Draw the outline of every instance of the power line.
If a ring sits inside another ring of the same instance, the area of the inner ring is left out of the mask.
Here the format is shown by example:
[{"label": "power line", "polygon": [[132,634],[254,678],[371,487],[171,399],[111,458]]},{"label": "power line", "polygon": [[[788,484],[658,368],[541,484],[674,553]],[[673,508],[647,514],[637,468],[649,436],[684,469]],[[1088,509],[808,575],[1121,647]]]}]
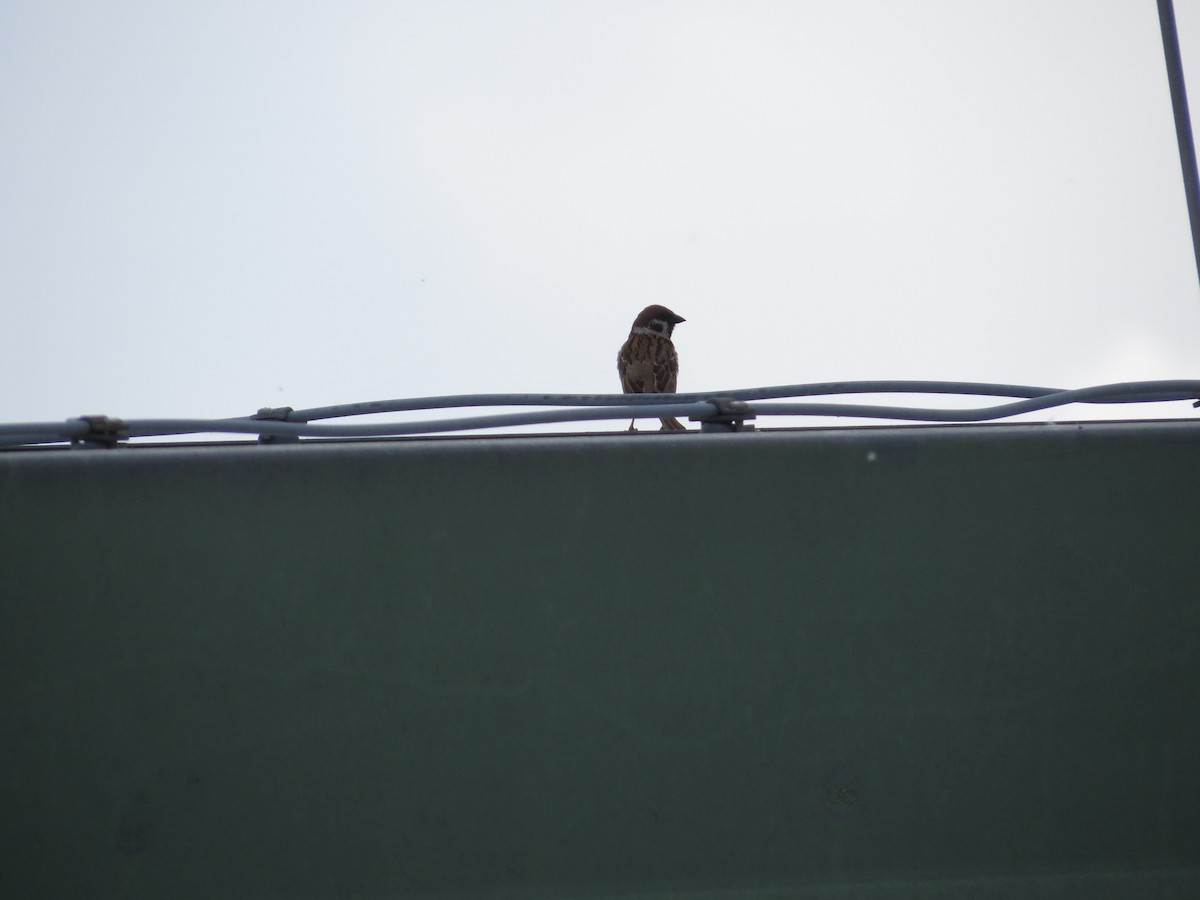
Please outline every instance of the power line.
[{"label": "power line", "polygon": [[1195,150],[1174,9],[1173,0],[1157,0],[1158,12],[1174,118],[1197,271],[1200,277],[1200,177],[1197,172]]},{"label": "power line", "polygon": [[[431,434],[507,427],[674,416],[700,422],[703,430],[741,430],[748,418],[782,416],[816,416],[946,423],[983,422],[1075,403],[1106,404],[1195,400],[1200,397],[1200,380],[1167,380],[1111,384],[1071,390],[1021,385],[927,381],[859,381],[788,385],[686,394],[476,394],[374,401],[298,410],[288,408],[260,410],[256,415],[219,419],[120,419],[89,415],[63,422],[0,424],[0,448],[71,442],[92,445],[114,445],[132,438],[216,434],[256,435],[265,440],[297,440],[301,438],[352,438]],[[1006,397],[1006,402],[975,408],[936,408],[840,402],[775,402],[807,397],[894,394]],[[316,424],[312,421],[382,413],[477,408],[485,407],[551,407],[555,408],[406,422],[355,424]]]}]

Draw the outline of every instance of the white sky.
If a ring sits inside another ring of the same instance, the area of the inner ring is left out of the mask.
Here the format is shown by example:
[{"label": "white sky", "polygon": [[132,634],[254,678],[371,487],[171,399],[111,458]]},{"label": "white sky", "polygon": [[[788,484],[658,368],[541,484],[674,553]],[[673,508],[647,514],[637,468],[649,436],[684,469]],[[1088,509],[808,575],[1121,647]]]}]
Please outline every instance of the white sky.
[{"label": "white sky", "polygon": [[[851,3],[750,0],[664,0],[344,2],[2,0],[0,21],[0,422],[52,421],[92,412],[131,418],[236,416],[267,406],[296,406],[468,392],[618,392],[614,355],[641,307],[662,302],[689,320],[676,330],[683,391],[855,379],[945,379],[1078,387],[1114,381],[1200,377],[1200,303],[1154,0],[879,0]],[[1200,86],[1200,0],[1177,0],[1177,13],[1193,101]],[[1193,416],[1186,402],[1161,413]]]}]

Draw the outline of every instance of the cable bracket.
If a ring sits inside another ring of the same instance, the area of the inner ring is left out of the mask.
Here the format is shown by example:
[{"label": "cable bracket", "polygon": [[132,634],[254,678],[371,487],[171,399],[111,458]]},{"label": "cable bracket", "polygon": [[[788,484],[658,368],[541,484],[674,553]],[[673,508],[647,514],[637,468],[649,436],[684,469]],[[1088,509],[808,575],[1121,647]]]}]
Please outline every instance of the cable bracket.
[{"label": "cable bracket", "polygon": [[73,447],[94,448],[112,448],[129,437],[129,428],[121,419],[102,415],[86,415],[70,421],[84,422],[88,427],[88,431],[84,434],[70,438]]},{"label": "cable bracket", "polygon": [[700,421],[702,432],[737,432],[754,430],[754,424],[747,424],[748,420],[756,418],[754,411],[746,402],[726,397],[718,397],[705,400],[715,408],[712,413],[702,416],[692,416],[689,421]]},{"label": "cable bracket", "polygon": [[[283,407],[277,408],[265,407],[259,409],[252,419],[257,420],[293,422],[288,416],[294,411],[292,407]],[[297,435],[264,434],[260,433],[258,439],[259,444],[278,443],[299,443],[301,438]]]}]

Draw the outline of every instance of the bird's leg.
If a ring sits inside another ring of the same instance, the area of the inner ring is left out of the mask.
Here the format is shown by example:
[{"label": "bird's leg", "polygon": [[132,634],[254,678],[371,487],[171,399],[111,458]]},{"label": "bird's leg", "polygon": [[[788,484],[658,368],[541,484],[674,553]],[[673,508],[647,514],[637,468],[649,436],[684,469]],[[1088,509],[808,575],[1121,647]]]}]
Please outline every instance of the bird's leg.
[{"label": "bird's leg", "polygon": [[637,432],[635,425],[635,420],[632,418],[628,430],[630,432]]}]

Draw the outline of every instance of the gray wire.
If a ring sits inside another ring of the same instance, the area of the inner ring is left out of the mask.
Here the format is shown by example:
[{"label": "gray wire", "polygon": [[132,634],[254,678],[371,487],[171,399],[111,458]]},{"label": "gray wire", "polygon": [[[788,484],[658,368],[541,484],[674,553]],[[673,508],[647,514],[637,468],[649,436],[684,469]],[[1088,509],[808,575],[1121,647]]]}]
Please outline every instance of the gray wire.
[{"label": "gray wire", "polygon": [[[151,420],[127,423],[131,428],[131,436],[193,433],[203,431],[223,431],[226,425],[234,433],[270,434],[285,436],[338,437],[393,436],[575,421],[642,418],[707,416],[713,414],[713,404],[705,402],[692,403],[663,403],[647,406],[617,406],[598,409],[567,409],[501,414],[419,422],[352,425],[319,425],[270,420],[230,419],[215,422],[203,420]],[[223,426],[218,428],[200,427],[210,425]]]},{"label": "gray wire", "polygon": [[447,408],[499,406],[601,406],[655,404],[670,399],[680,403],[720,397],[746,401],[803,396],[882,393],[951,394],[1029,398],[1059,393],[1061,389],[1018,385],[929,381],[884,381],[880,380],[786,385],[757,388],[670,394],[520,394],[508,393],[453,395],[353,403],[290,411],[286,421],[305,421],[359,415]]},{"label": "gray wire", "polygon": [[838,404],[796,403],[751,403],[756,414],[787,416],[822,416],[912,420],[943,422],[971,422],[988,421],[1074,403],[1130,403],[1187,400],[1196,398],[1198,381],[1165,381],[1106,385],[1080,389],[1057,391],[1015,402],[974,409],[938,409]]},{"label": "gray wire", "polygon": [[[1063,389],[1009,384],[915,380],[895,381],[876,380],[785,385],[745,389],[669,394],[468,394],[353,403],[290,411],[285,421],[304,421],[350,416],[431,409],[496,406],[608,406],[700,401],[716,397],[747,401],[792,397],[855,394],[906,393],[934,395],[963,395],[1029,398],[1045,397],[1064,393]],[[1183,388],[1182,392],[1154,391],[1156,384],[1189,385],[1200,382],[1133,382],[1146,390],[1138,394],[1110,390],[1121,386],[1100,386],[1094,399],[1071,402],[1120,403],[1186,399],[1196,396],[1195,388]],[[824,413],[794,413],[804,415],[820,415]],[[917,415],[904,418],[924,418]]]},{"label": "gray wire", "polygon": [[1172,0],[1158,0],[1158,15],[1168,79],[1169,91],[1172,103],[1177,141],[1196,266],[1200,274],[1200,174],[1197,170],[1196,155],[1174,8]]},{"label": "gray wire", "polygon": [[[568,422],[667,417],[708,419],[720,411],[713,399],[726,398],[744,401],[756,416],[816,416],[942,422],[987,421],[1073,403],[1134,403],[1191,400],[1200,397],[1200,380],[1165,380],[1111,384],[1072,390],[1005,384],[921,381],[860,381],[777,386],[705,393],[580,395],[566,394],[474,394],[348,404],[295,411],[262,411],[263,418],[109,420],[110,432],[95,435],[92,424],[82,418],[55,423],[0,424],[0,448],[82,440],[111,443],[133,437],[191,435],[215,433],[266,435],[287,438],[385,437]],[[898,393],[988,396],[1014,398],[1011,402],[971,409],[905,407],[873,404],[768,401],[790,397]],[[565,408],[398,423],[346,425],[310,424],[310,420],[392,412],[487,406],[557,406]]]}]

